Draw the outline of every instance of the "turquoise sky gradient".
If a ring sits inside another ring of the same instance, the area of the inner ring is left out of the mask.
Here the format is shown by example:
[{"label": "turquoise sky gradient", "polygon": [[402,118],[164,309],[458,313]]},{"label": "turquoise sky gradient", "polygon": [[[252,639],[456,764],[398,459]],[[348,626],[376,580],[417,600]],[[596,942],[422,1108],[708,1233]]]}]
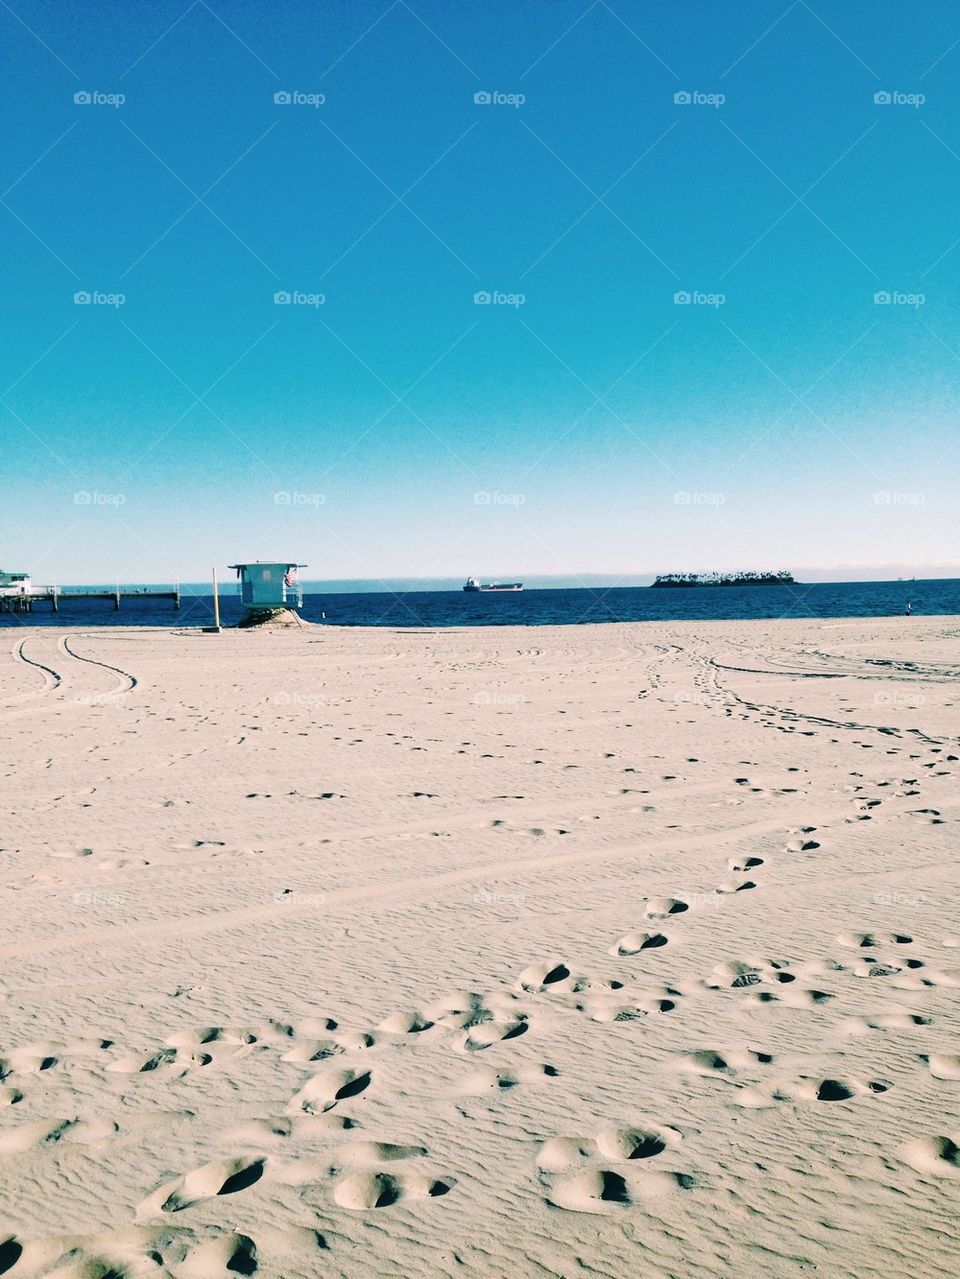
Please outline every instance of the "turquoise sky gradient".
[{"label": "turquoise sky gradient", "polygon": [[[902,3],[817,0],[500,2],[160,3],[141,6],[15,0],[0,12],[6,67],[0,90],[8,136],[0,174],[0,264],[6,287],[0,369],[5,495],[0,522],[0,565],[63,581],[195,579],[238,558],[299,558],[314,578],[559,574],[782,566],[806,575],[849,566],[849,576],[946,571],[959,565],[957,498],[960,476],[960,222],[960,12],[935,0],[905,14]],[[74,302],[75,293],[123,294],[123,305]],[[323,105],[274,103],[275,94],[325,95]],[[474,302],[475,293],[523,294],[522,304]],[[275,293],[323,295],[323,304],[275,303]],[[122,105],[74,102],[76,94],[125,95]],[[523,104],[474,102],[477,93],[525,96]],[[724,295],[722,304],[675,302],[676,294]],[[723,104],[674,101],[681,94],[724,95]]]}]

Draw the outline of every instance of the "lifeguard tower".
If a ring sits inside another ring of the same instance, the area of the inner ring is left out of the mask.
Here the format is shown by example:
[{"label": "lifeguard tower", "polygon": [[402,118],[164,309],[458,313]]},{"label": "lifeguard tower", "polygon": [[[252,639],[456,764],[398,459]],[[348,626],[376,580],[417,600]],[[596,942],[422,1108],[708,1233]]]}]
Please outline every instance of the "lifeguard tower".
[{"label": "lifeguard tower", "polygon": [[228,566],[237,572],[240,600],[243,607],[252,613],[263,613],[293,608],[302,609],[303,592],[298,570],[307,565],[287,562],[256,561],[251,563],[239,563]]}]

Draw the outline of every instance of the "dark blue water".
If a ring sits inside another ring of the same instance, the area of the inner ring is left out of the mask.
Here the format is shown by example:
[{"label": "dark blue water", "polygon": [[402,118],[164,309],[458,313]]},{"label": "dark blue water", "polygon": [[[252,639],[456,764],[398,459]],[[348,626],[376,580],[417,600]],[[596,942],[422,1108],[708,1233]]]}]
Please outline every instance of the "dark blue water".
[{"label": "dark blue water", "polygon": [[[337,625],[401,627],[435,627],[570,624],[675,620],[872,617],[903,615],[908,601],[912,601],[914,615],[960,615],[960,579],[905,582],[843,583],[764,587],[533,589],[515,593],[470,594],[459,591],[413,592],[329,593],[304,596],[303,619]],[[0,615],[0,628],[27,625],[89,626],[204,626],[212,623],[212,597],[184,595],[179,613],[169,601],[124,600],[118,612],[109,601],[87,601],[63,595],[58,615],[41,603],[30,615]],[[242,613],[236,595],[221,595],[222,624],[233,625]]]}]

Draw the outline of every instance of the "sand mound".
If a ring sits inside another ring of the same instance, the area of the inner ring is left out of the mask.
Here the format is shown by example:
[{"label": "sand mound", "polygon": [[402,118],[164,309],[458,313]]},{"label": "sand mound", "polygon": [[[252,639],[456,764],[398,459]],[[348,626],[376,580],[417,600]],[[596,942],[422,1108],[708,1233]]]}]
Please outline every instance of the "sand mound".
[{"label": "sand mound", "polygon": [[303,629],[307,626],[296,611],[288,609],[268,610],[251,611],[237,623],[237,627],[245,629],[254,628],[283,629],[293,627]]}]

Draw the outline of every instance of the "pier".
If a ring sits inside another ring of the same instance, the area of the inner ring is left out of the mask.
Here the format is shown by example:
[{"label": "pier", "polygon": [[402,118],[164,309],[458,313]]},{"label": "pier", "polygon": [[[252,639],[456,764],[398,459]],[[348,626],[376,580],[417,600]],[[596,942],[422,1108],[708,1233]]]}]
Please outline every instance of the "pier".
[{"label": "pier", "polygon": [[181,590],[178,582],[172,590],[136,589],[121,589],[119,585],[114,588],[64,590],[58,587],[34,587],[18,593],[0,594],[0,613],[31,613],[36,603],[48,603],[53,612],[59,612],[62,602],[80,599],[112,601],[115,612],[120,609],[122,600],[171,600],[174,609],[179,610],[181,606]]}]

